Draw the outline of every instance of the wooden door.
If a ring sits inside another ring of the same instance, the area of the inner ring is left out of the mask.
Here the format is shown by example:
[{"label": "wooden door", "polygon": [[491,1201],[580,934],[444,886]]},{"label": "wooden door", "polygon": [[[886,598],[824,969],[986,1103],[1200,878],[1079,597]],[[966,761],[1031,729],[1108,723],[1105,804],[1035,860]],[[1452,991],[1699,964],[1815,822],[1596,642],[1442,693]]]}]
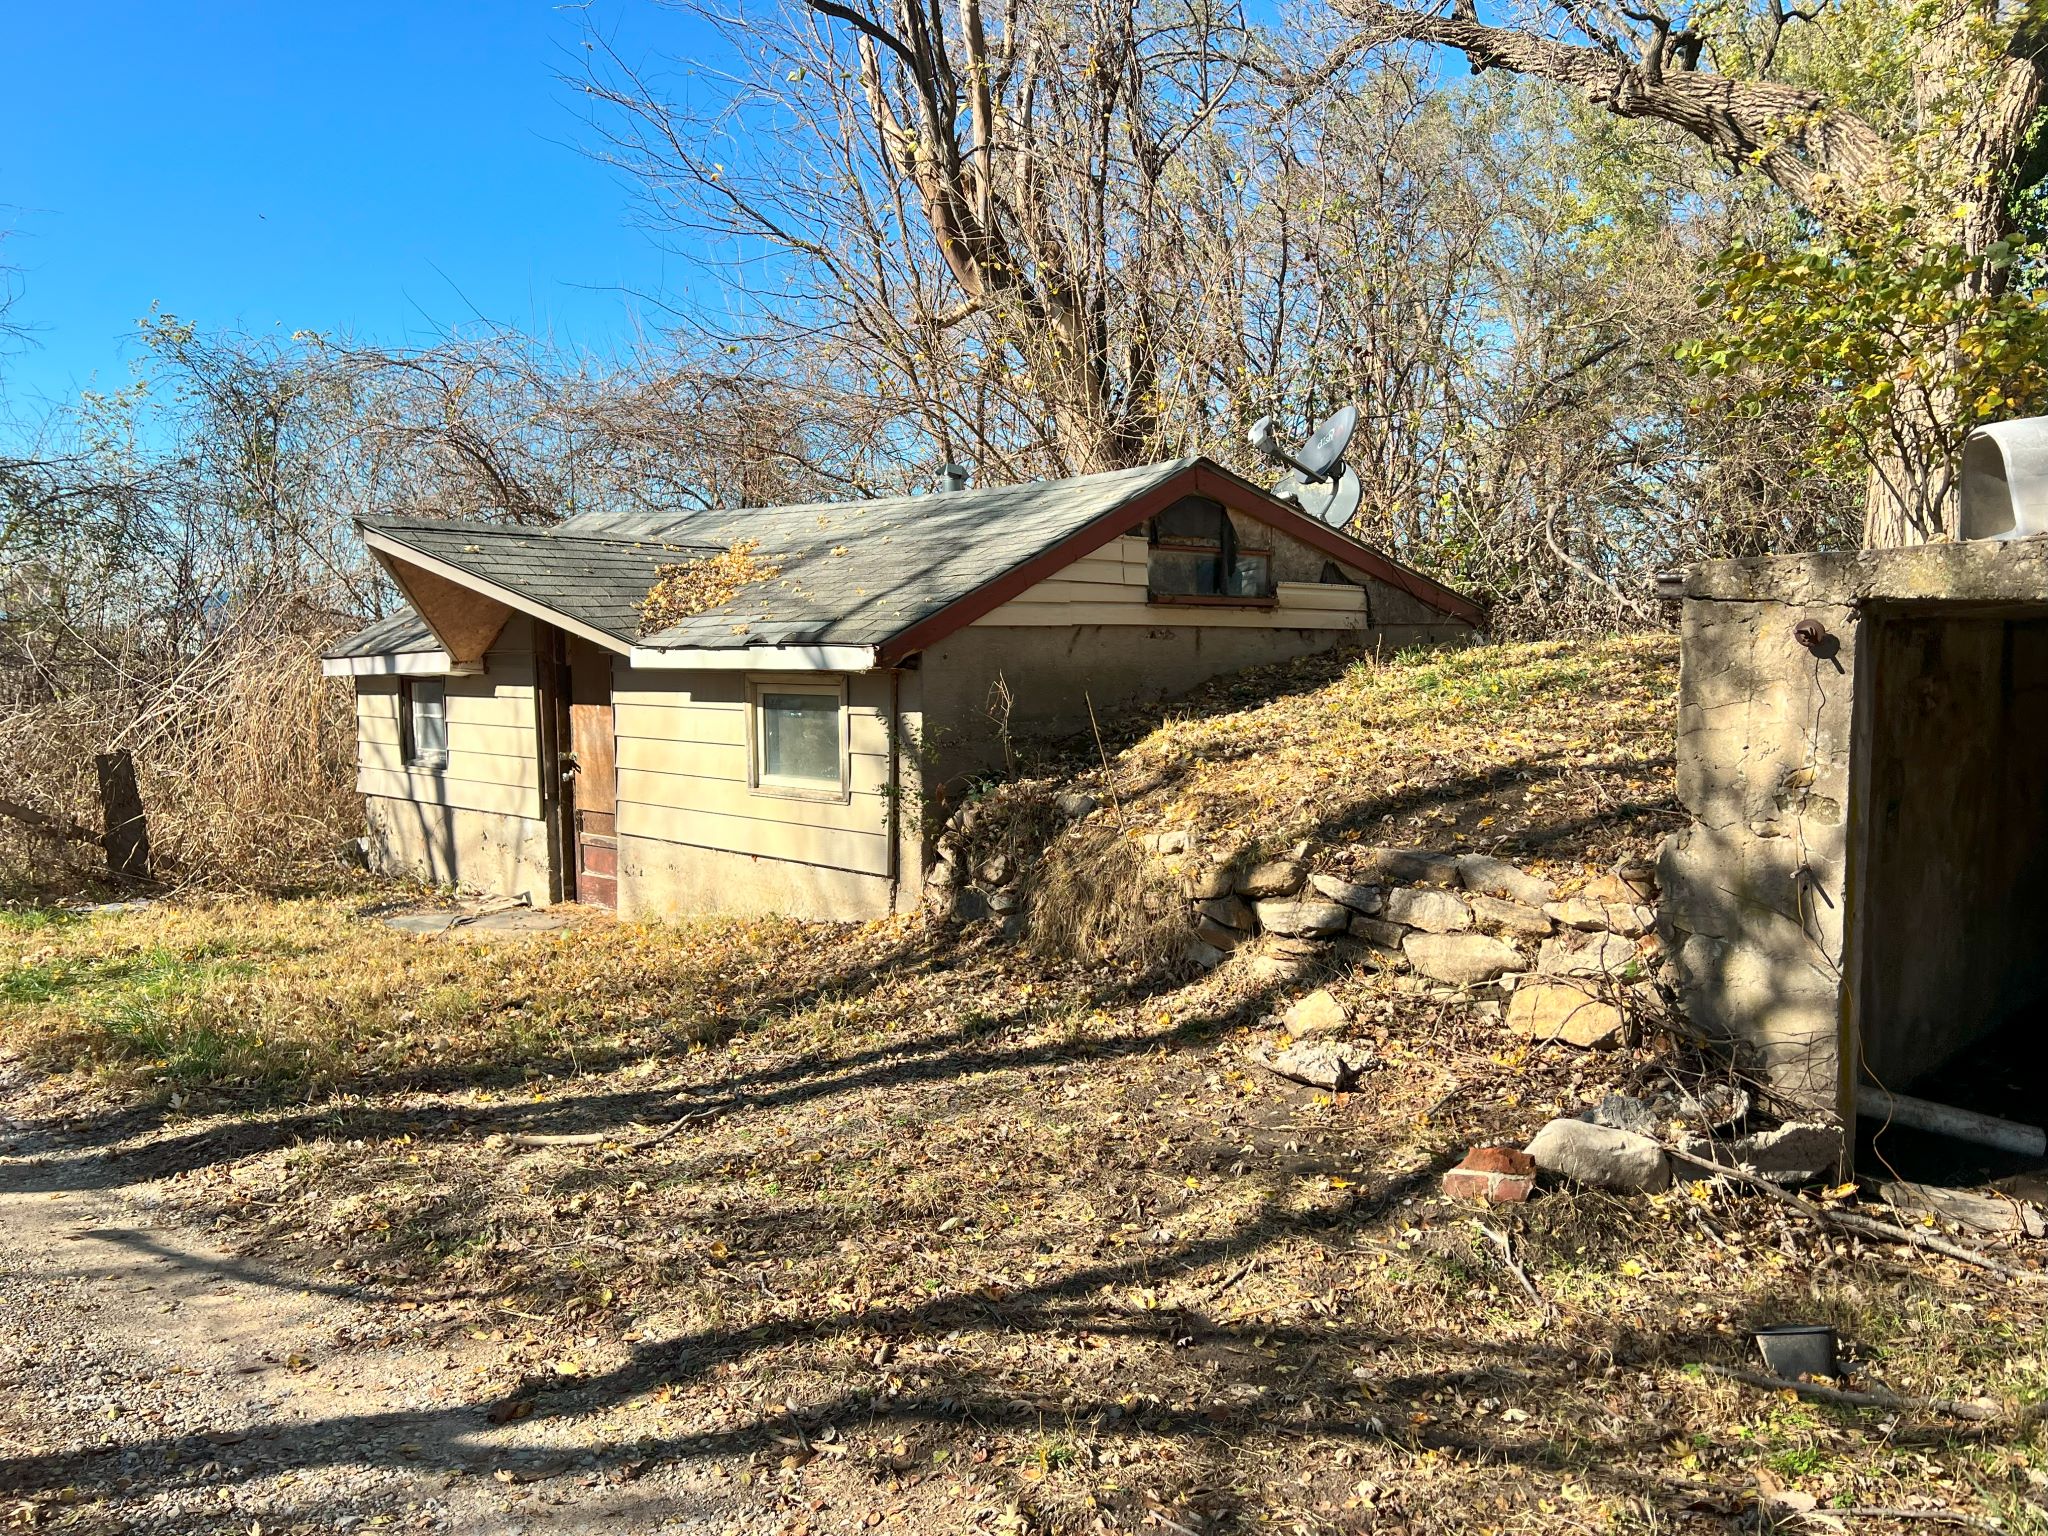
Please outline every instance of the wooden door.
[{"label": "wooden door", "polygon": [[616,832],[616,753],[610,654],[580,639],[570,640],[570,756],[566,766],[571,805],[576,900],[586,904],[617,907],[618,854]]}]

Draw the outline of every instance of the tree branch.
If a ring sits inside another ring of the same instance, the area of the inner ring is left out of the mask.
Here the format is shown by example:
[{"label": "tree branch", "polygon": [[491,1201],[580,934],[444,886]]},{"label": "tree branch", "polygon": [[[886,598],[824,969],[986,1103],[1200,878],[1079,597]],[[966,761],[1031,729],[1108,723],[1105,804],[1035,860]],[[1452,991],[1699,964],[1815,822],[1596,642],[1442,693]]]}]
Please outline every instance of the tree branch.
[{"label": "tree branch", "polygon": [[1377,41],[1418,41],[1452,48],[1464,54],[1475,70],[1497,68],[1576,88],[1590,101],[1624,117],[1662,122],[1682,130],[1737,167],[1757,169],[1825,223],[1843,224],[1855,194],[1892,191],[1904,185],[1903,173],[1884,137],[1862,117],[1832,107],[1818,92],[1770,81],[1746,80],[1690,68],[1667,72],[1663,67],[1667,40],[1662,28],[1653,37],[1654,48],[1633,63],[1599,49],[1565,43],[1520,30],[1486,25],[1468,16],[1423,13],[1376,0],[1332,0],[1338,10],[1367,28]]}]

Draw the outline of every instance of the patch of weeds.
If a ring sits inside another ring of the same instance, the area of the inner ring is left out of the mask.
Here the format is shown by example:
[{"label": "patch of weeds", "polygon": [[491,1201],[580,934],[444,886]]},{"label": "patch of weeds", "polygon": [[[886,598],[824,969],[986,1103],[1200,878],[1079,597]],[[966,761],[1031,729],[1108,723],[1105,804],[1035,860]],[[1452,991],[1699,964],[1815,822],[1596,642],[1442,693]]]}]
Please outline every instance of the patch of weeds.
[{"label": "patch of weeds", "polygon": [[38,906],[20,906],[16,907],[0,907],[0,927],[29,933],[69,926],[82,920],[85,915],[73,909]]},{"label": "patch of weeds", "polygon": [[1767,1466],[1780,1476],[1796,1478],[1807,1477],[1828,1471],[1833,1459],[1818,1447],[1806,1446],[1778,1452],[1767,1457]]},{"label": "patch of weeds", "polygon": [[1069,1440],[1058,1437],[1041,1437],[1029,1452],[1032,1461],[1043,1476],[1075,1465],[1079,1458],[1078,1448]]}]

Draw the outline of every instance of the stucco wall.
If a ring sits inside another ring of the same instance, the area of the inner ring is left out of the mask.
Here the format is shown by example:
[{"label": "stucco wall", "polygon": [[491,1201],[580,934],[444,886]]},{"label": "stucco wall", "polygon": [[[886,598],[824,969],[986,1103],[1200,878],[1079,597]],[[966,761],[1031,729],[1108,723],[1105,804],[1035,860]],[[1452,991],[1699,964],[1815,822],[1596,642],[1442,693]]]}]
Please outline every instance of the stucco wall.
[{"label": "stucco wall", "polygon": [[[1677,787],[1689,819],[1662,852],[1663,919],[1682,998],[1695,1023],[1750,1044],[1780,1091],[1819,1110],[1839,1109],[1847,1083],[1839,1044],[1848,1039],[1894,1088],[1961,1042],[2024,980],[2013,959],[2026,942],[1979,942],[2002,931],[1986,905],[2008,901],[2008,851],[1992,852],[1997,833],[2032,845],[2043,813],[1998,803],[2027,789],[2001,767],[1997,742],[2031,754],[2036,735],[2010,720],[2012,622],[2048,614],[2048,549],[2036,544],[1930,546],[1906,550],[1705,563],[1687,578],[1677,740]],[[1794,629],[1808,619],[1826,632],[1816,650],[1800,644]],[[1955,638],[1930,665],[1927,624]]]}]

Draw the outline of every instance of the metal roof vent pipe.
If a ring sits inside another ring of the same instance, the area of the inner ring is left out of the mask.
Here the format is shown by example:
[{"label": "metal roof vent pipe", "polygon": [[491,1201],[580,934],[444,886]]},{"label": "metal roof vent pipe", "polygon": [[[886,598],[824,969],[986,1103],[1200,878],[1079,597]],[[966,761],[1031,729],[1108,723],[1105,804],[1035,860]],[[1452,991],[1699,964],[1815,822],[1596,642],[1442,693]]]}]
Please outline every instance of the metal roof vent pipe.
[{"label": "metal roof vent pipe", "polygon": [[967,490],[972,470],[972,465],[950,460],[940,467],[939,478],[934,487],[934,494],[940,494]]},{"label": "metal roof vent pipe", "polygon": [[2048,534],[2048,417],[2033,417],[1986,424],[1975,429],[1966,438],[1961,459],[1959,533],[1963,540],[2010,540]]}]

